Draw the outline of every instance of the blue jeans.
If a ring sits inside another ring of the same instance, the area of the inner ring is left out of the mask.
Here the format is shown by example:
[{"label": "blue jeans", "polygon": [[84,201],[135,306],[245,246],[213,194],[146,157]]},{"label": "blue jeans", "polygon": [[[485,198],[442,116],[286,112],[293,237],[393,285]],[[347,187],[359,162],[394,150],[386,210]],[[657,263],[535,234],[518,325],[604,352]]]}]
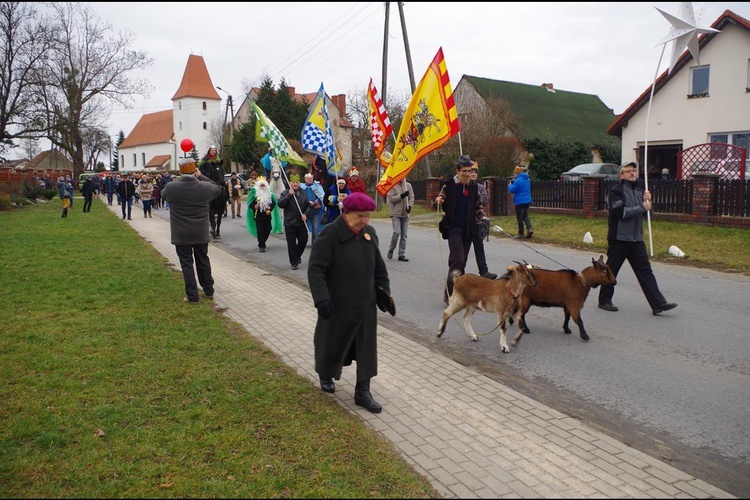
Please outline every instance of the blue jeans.
[{"label": "blue jeans", "polygon": [[122,210],[122,218],[125,219],[126,217],[126,207],[127,209],[127,218],[129,219],[131,218],[131,214],[134,197],[130,197],[122,200],[121,206]]},{"label": "blue jeans", "polygon": [[317,212],[312,212],[306,223],[308,230],[311,234],[311,244],[314,244],[316,239],[320,232],[322,228],[321,220],[322,221],[323,210],[319,209]]}]

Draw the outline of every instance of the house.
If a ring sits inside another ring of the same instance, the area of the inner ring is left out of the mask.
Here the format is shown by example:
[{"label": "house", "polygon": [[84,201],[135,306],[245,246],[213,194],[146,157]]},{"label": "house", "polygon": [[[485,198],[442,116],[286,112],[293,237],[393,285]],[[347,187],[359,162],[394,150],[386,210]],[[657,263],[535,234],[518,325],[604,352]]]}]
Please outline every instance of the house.
[{"label": "house", "polygon": [[55,149],[43,151],[31,160],[11,160],[4,163],[0,164],[0,182],[9,182],[12,184],[19,184],[22,182],[29,182],[35,174],[42,177],[49,175],[55,182],[59,176],[69,175],[73,176],[74,166],[72,161],[63,153]]},{"label": "house", "polygon": [[143,115],[132,131],[118,147],[119,171],[165,170],[177,170],[177,157],[183,154],[178,145],[185,138],[191,138],[200,157],[204,156],[214,141],[212,133],[217,124],[221,124],[221,98],[214,87],[203,57],[191,54],[188,59],[182,80],[172,99],[172,110],[160,111]]},{"label": "house", "polygon": [[[342,157],[342,162],[347,168],[352,165],[352,131],[354,127],[346,115],[346,94],[339,94],[331,97],[326,94],[326,100],[329,116],[329,121],[336,146]],[[260,92],[260,88],[254,87],[248,93],[237,112],[232,118],[231,125],[231,130],[238,130],[241,125],[250,121],[253,116],[253,111],[250,102],[256,100]],[[287,87],[288,91],[296,102],[310,105],[317,96],[317,92],[301,94],[296,93],[295,87]],[[301,137],[287,137],[287,140],[294,139],[299,141]]]},{"label": "house", "polygon": [[598,156],[598,149],[613,139],[607,135],[607,127],[616,116],[613,110],[605,105],[598,96],[556,89],[553,83],[546,83],[535,85],[497,80],[467,75],[463,75],[453,92],[462,126],[471,122],[473,116],[488,108],[490,100],[501,100],[508,105],[517,129],[517,138],[522,139],[534,138],[550,140],[554,139],[585,143],[592,147],[592,162],[603,161]]},{"label": "house", "polygon": [[[650,178],[657,178],[663,167],[669,169],[671,177],[687,178],[693,165],[713,165],[714,171],[720,173],[721,165],[729,154],[743,154],[746,161],[750,135],[750,22],[727,9],[711,26],[720,32],[703,34],[699,39],[699,65],[688,50],[679,58],[671,72],[667,70],[656,79],[651,100],[651,85],[620,115],[607,127],[607,133],[622,138],[622,162],[635,161],[642,169],[644,164],[644,147],[648,141],[647,170]],[[683,151],[695,156],[696,160],[685,164],[685,171],[678,172]],[[727,147],[708,146],[709,142],[731,145]],[[646,125],[650,100],[650,122]],[[718,150],[723,158],[716,158]]]}]

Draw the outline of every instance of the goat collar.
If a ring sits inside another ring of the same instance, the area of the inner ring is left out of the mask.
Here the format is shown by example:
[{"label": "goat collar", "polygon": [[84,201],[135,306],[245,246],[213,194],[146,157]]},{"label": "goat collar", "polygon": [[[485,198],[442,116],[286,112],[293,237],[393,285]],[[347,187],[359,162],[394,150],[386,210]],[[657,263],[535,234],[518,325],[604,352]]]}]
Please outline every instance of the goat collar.
[{"label": "goat collar", "polygon": [[588,287],[588,284],[585,278],[582,273],[578,273],[578,275],[580,278],[584,287]]},{"label": "goat collar", "polygon": [[513,288],[511,285],[510,281],[509,279],[507,286],[507,290],[509,295],[512,300],[516,301],[518,298],[518,297],[514,292]]}]

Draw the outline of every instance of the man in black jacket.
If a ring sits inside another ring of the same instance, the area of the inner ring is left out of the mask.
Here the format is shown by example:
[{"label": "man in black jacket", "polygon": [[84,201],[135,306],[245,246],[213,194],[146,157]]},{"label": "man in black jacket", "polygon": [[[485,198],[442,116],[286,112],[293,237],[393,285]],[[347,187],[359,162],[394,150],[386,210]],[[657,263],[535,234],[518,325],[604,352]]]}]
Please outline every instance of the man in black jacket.
[{"label": "man in black jacket", "polygon": [[[677,303],[669,303],[661,293],[651,267],[643,236],[643,217],[652,207],[650,192],[645,190],[636,176],[636,163],[630,162],[621,166],[619,170],[620,181],[612,187],[607,197],[608,219],[608,238],[607,264],[616,277],[625,260],[629,262],[654,315],[676,308]],[[598,307],[607,311],[617,312],[618,308],[611,303],[614,292],[614,285],[602,285],[600,289]]]},{"label": "man in black jacket", "polygon": [[468,155],[461,155],[455,165],[456,175],[445,182],[435,202],[444,213],[449,225],[448,239],[449,249],[448,274],[444,291],[444,302],[448,304],[448,297],[452,294],[453,288],[452,272],[458,270],[464,274],[472,243],[477,236],[478,223],[484,216],[481,199],[479,195],[477,183],[471,183],[471,171],[476,165]]},{"label": "man in black jacket", "polygon": [[132,220],[131,217],[132,206],[136,190],[135,184],[131,181],[128,172],[122,174],[122,180],[116,185],[116,191],[119,195],[122,201],[121,205],[122,213],[122,220],[126,219],[126,214],[128,220]]},{"label": "man in black jacket", "polygon": [[293,270],[297,270],[302,260],[302,256],[308,241],[308,235],[306,221],[310,215],[311,207],[306,194],[300,187],[300,176],[296,174],[289,175],[290,187],[282,192],[278,201],[279,208],[283,209],[283,221],[290,263]]},{"label": "man in black jacket", "polygon": [[175,247],[180,263],[184,279],[186,295],[183,301],[196,304],[200,300],[196,282],[196,273],[205,297],[211,301],[214,294],[214,281],[212,277],[210,261],[208,256],[209,230],[209,203],[218,196],[223,188],[198,172],[193,158],[180,159],[180,167],[181,176],[179,181],[167,184],[160,194],[170,205],[171,242]]}]

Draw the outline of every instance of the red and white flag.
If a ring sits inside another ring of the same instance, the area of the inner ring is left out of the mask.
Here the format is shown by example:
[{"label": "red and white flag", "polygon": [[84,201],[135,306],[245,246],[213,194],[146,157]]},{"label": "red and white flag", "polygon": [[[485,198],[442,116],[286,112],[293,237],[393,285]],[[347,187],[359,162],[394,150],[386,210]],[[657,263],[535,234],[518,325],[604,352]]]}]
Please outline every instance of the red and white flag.
[{"label": "red and white flag", "polygon": [[371,78],[368,87],[368,91],[367,95],[368,101],[370,124],[373,146],[376,156],[383,167],[387,168],[391,161],[391,157],[390,153],[383,154],[388,134],[393,134],[393,129],[386,111]]}]

